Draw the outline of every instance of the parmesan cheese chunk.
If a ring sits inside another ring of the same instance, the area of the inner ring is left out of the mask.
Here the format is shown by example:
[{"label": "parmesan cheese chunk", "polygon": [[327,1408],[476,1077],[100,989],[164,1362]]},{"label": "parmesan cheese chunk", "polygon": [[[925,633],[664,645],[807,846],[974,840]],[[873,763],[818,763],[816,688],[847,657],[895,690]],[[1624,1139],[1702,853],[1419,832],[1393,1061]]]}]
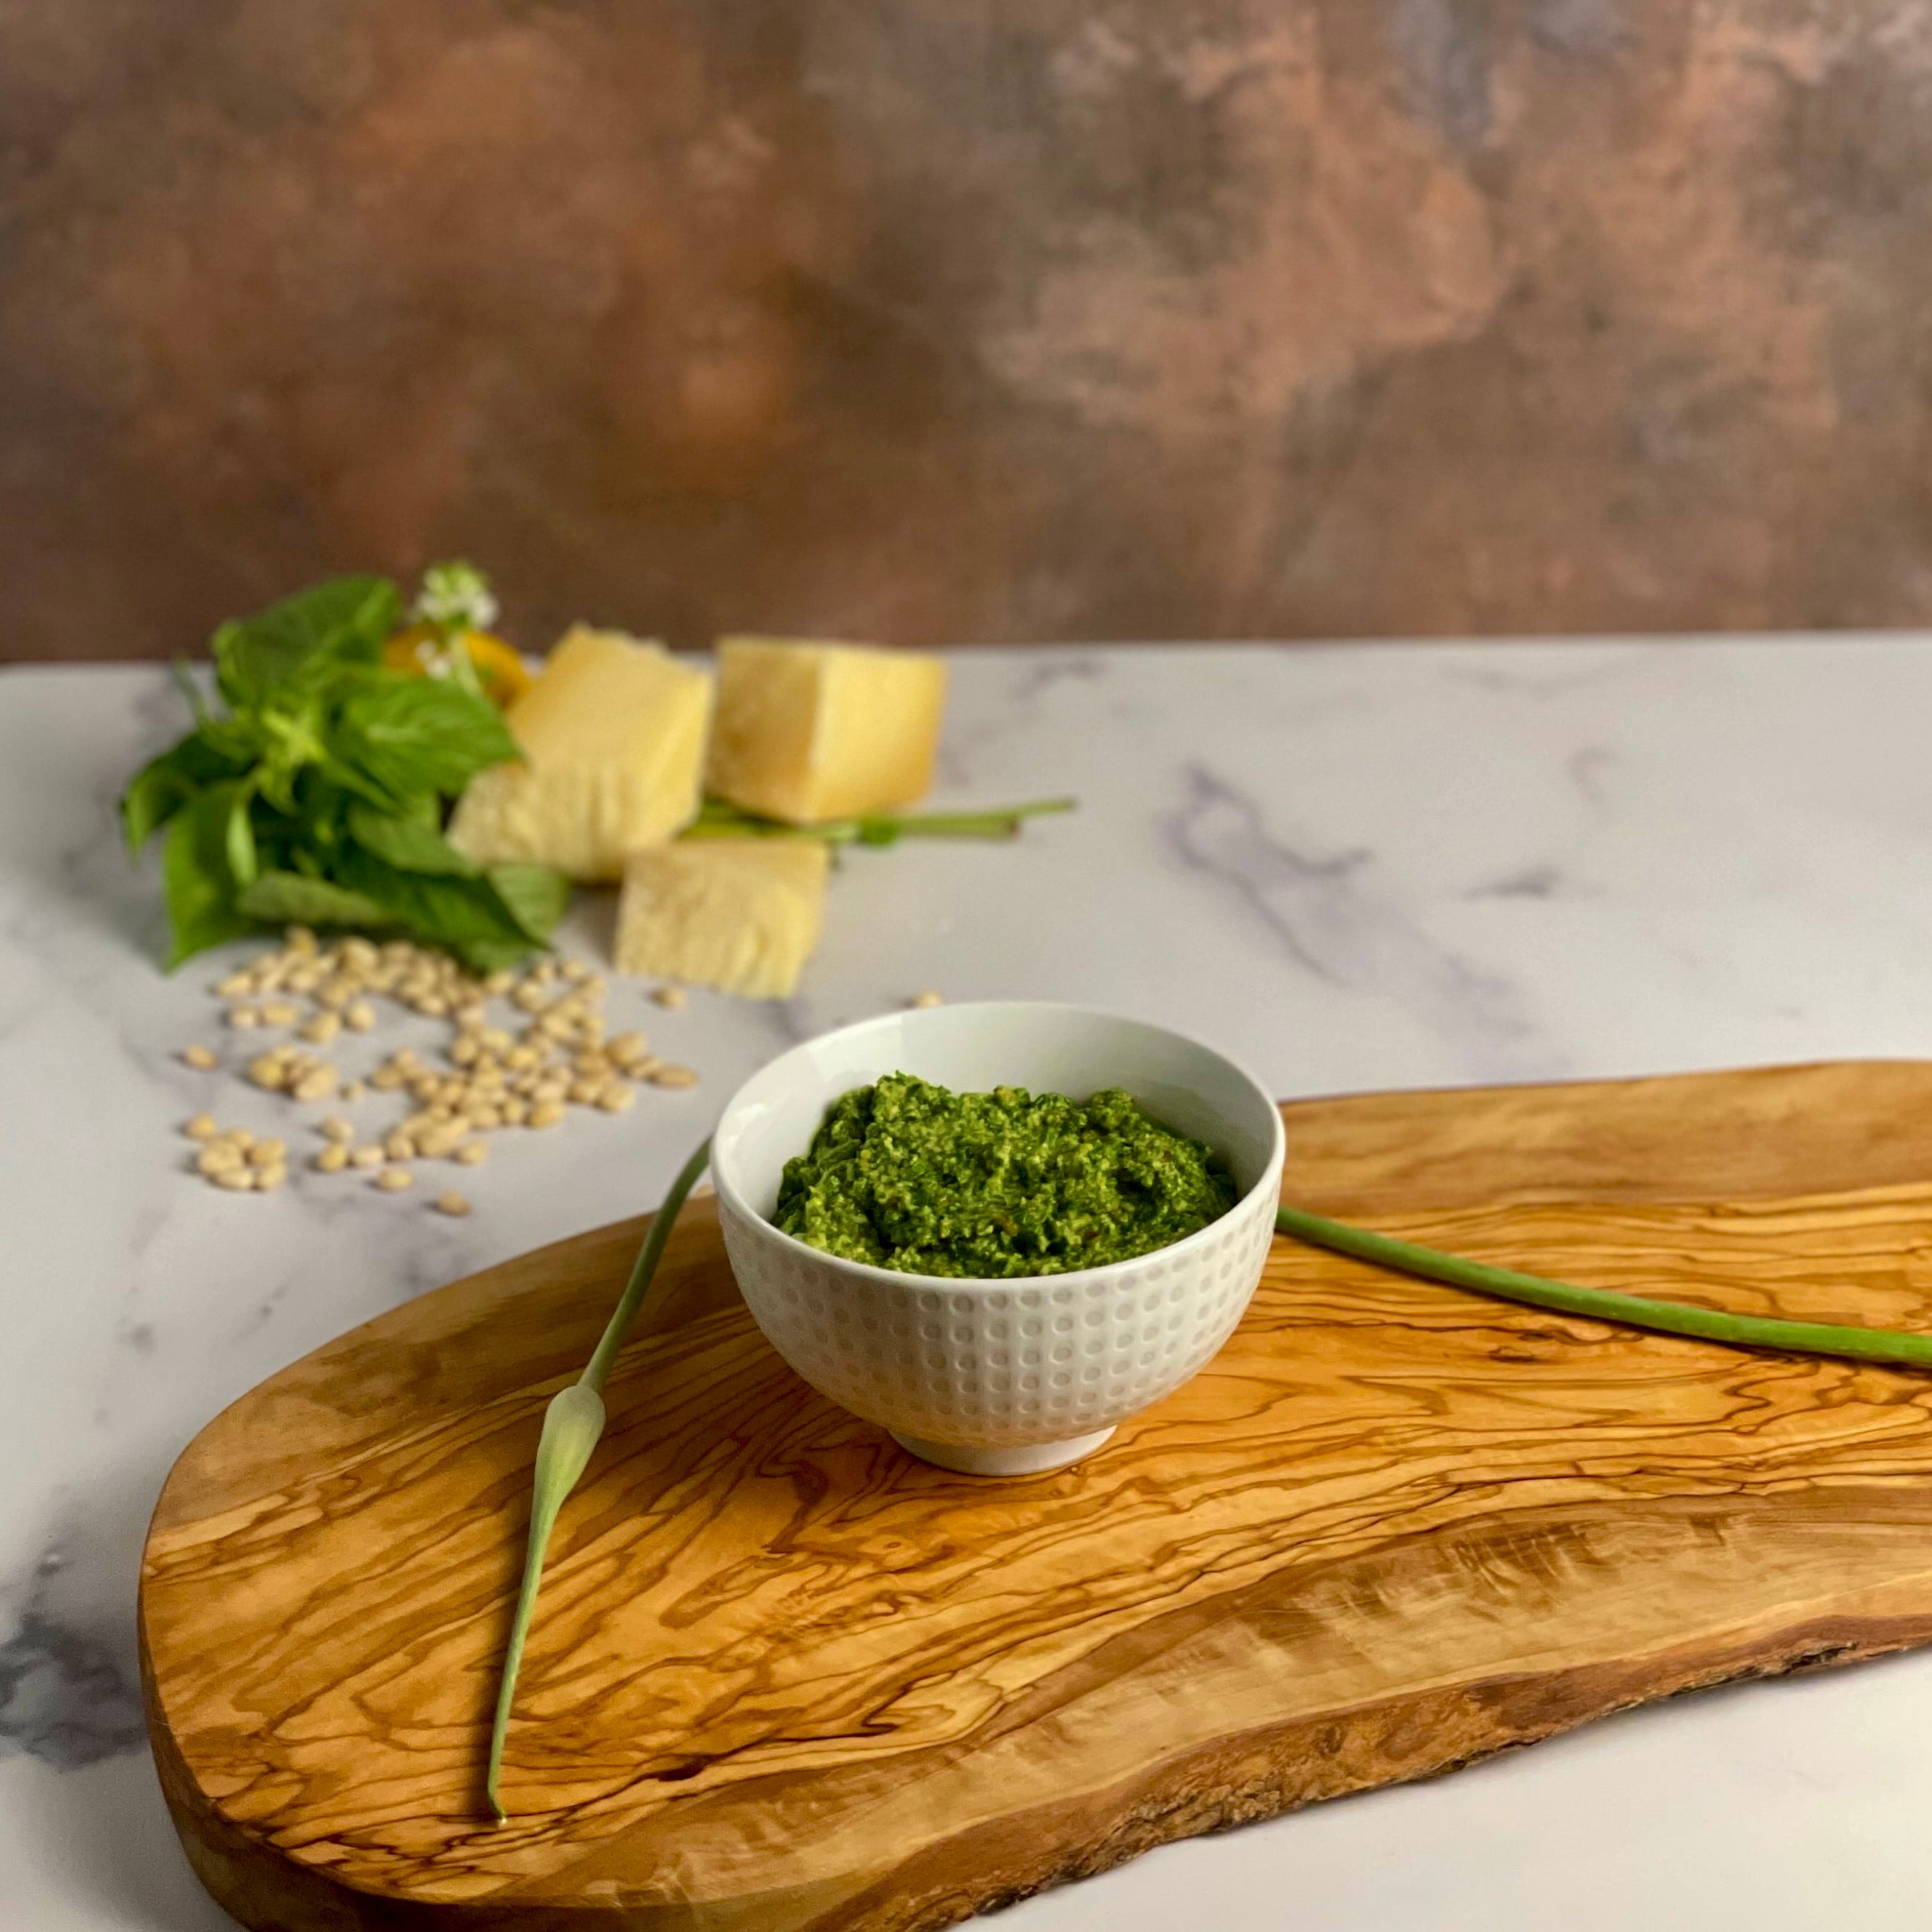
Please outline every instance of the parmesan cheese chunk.
[{"label": "parmesan cheese chunk", "polygon": [[694,838],[634,853],[626,866],[618,915],[614,960],[620,972],[675,980],[752,998],[788,998],[820,937],[830,860],[829,848],[818,839]]},{"label": "parmesan cheese chunk", "polygon": [[745,809],[800,824],[904,806],[922,796],[931,782],[945,694],[946,664],[936,656],[836,644],[733,636],[720,640],[718,716],[711,745],[706,784],[713,794]]},{"label": "parmesan cheese chunk", "polygon": [[679,663],[659,645],[578,626],[557,645],[541,675],[505,714],[526,763],[502,764],[478,774],[464,790],[448,832],[452,844],[479,864],[526,862],[550,866],[581,881],[616,879],[632,850],[666,841],[696,814],[712,692],[709,674]]}]

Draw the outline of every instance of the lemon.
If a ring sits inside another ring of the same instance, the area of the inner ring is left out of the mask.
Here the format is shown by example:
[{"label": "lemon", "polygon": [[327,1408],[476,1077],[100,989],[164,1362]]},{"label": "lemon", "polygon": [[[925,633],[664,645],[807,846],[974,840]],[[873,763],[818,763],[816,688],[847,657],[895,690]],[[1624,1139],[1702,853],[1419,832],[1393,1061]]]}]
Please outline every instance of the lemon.
[{"label": "lemon", "polygon": [[[500,710],[506,707],[531,685],[532,678],[515,650],[501,638],[482,631],[464,630],[450,640],[464,649],[485,695]],[[438,668],[447,647],[442,631],[435,624],[417,623],[394,634],[384,647],[383,663],[388,669],[408,675],[427,676],[438,674]]]}]

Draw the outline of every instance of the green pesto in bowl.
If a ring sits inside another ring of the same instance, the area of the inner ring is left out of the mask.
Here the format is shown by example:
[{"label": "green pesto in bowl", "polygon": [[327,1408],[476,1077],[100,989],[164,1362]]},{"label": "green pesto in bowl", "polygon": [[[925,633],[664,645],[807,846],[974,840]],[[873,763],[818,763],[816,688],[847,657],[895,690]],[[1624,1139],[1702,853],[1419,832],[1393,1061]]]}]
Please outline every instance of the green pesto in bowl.
[{"label": "green pesto in bowl", "polygon": [[833,1102],[806,1151],[785,1164],[772,1222],[782,1232],[826,1253],[891,1270],[950,1277],[990,1279],[1052,1274],[1104,1265],[1172,1245],[1217,1219],[1234,1206],[1238,1190],[1225,1162],[1208,1146],[1164,1127],[1121,1089],[1103,1089],[1083,1101],[1010,1087],[960,1094],[904,1073],[892,1073]]}]

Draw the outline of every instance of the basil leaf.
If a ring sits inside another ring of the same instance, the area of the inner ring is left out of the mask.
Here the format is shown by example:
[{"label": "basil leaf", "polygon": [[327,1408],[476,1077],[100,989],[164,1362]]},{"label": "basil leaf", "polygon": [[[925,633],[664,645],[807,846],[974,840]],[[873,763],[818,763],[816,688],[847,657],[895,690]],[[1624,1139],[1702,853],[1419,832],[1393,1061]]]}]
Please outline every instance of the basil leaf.
[{"label": "basil leaf", "polygon": [[400,870],[366,852],[352,846],[343,850],[334,874],[340,883],[375,900],[392,920],[428,943],[442,946],[468,959],[472,956],[467,949],[480,946],[520,958],[534,950],[530,939],[514,920],[486,879],[434,876]]},{"label": "basil leaf", "polygon": [[224,836],[225,854],[232,878],[237,887],[245,887],[254,880],[260,868],[249,814],[252,784],[244,782],[238,786],[230,809]]},{"label": "basil leaf", "polygon": [[499,714],[489,702],[439,679],[370,680],[350,692],[340,708],[334,735],[334,754],[400,799],[424,791],[455,796],[478,771],[522,755]]},{"label": "basil leaf", "polygon": [[519,928],[532,940],[545,944],[568,904],[570,884],[562,874],[538,865],[505,864],[488,868],[486,877]]},{"label": "basil leaf", "polygon": [[471,878],[477,876],[478,867],[450,844],[427,815],[386,815],[359,802],[351,805],[347,817],[350,835],[368,852],[401,871],[425,874]]},{"label": "basil leaf", "polygon": [[173,938],[167,964],[170,970],[193,955],[253,930],[253,921],[238,909],[228,850],[229,827],[238,803],[246,808],[244,787],[230,780],[209,788],[172,818],[164,856],[164,884]]},{"label": "basil leaf", "polygon": [[219,751],[196,732],[152,760],[132,779],[119,802],[124,832],[129,850],[137,850],[176,813],[210,784],[241,776],[248,762]]},{"label": "basil leaf", "polygon": [[448,949],[464,964],[475,972],[484,975],[516,967],[526,959],[534,949],[528,938],[520,936],[514,940],[483,939],[449,942]]},{"label": "basil leaf", "polygon": [[316,878],[286,871],[262,872],[240,896],[240,908],[251,917],[266,923],[379,927],[393,923],[383,907],[362,893]]},{"label": "basil leaf", "polygon": [[328,662],[376,664],[384,643],[400,622],[400,599],[395,585],[386,578],[363,575],[332,580],[280,602],[251,618],[224,623],[216,632],[212,645],[220,694],[236,710],[260,706],[302,671]]}]

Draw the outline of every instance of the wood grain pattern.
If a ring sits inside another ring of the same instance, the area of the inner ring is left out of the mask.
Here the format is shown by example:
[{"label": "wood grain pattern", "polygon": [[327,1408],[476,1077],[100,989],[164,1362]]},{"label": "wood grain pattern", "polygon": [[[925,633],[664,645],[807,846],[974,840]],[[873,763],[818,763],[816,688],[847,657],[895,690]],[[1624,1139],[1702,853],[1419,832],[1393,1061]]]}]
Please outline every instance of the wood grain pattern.
[{"label": "wood grain pattern", "polygon": [[[822,1932],[935,1927],[1190,1834],[1452,1766],[1630,1704],[1712,1682],[1857,1658],[1932,1640],[1932,1379],[1897,1369],[1744,1353],[1504,1306],[1279,1242],[1250,1315],[1211,1367],[1078,1468],[1023,1482],[980,1483],[921,1466],[798,1383],[761,1341],[736,1298],[709,1202],[696,1202],[670,1247],[662,1298],[612,1378],[608,1432],[560,1527],[508,1746],[506,1827],[484,1822],[479,1776],[543,1403],[591,1348],[640,1233],[636,1222],[584,1235],[421,1298],[295,1364],[216,1419],[182,1457],[159,1503],[143,1567],[142,1626],[148,1708],[166,1796],[197,1870],[230,1912],[256,1928],[647,1928],[661,1932]],[[1756,1312],[1932,1328],[1932,1065],[1891,1064],[1299,1103],[1288,1108],[1290,1194],[1300,1204],[1510,1266]]]}]

